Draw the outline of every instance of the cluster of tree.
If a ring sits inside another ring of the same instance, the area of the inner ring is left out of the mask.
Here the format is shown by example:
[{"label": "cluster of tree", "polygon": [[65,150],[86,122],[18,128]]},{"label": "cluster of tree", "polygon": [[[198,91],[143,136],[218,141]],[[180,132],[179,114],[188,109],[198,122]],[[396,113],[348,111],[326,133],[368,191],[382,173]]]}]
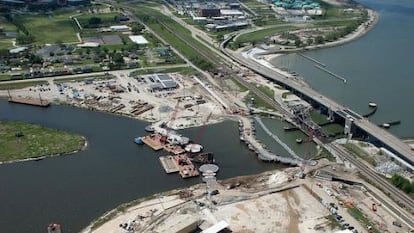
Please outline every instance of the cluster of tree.
[{"label": "cluster of tree", "polygon": [[89,18],[86,24],[82,26],[85,28],[95,28],[99,27],[102,23],[102,19],[98,17],[94,17],[96,16]]},{"label": "cluster of tree", "polygon": [[7,21],[15,25],[17,29],[18,35],[16,39],[17,43],[20,44],[29,44],[35,41],[35,37],[29,33],[29,32],[25,26],[21,21],[17,20],[14,19],[10,14],[6,14],[5,17]]},{"label": "cluster of tree", "polygon": [[141,24],[137,23],[133,23],[131,26],[131,30],[133,34],[133,35],[137,35],[141,33],[141,31],[145,29],[145,27]]},{"label": "cluster of tree", "polygon": [[414,196],[414,182],[410,182],[409,180],[404,177],[397,174],[394,174],[391,179],[391,183],[398,188],[411,195],[412,196]]}]

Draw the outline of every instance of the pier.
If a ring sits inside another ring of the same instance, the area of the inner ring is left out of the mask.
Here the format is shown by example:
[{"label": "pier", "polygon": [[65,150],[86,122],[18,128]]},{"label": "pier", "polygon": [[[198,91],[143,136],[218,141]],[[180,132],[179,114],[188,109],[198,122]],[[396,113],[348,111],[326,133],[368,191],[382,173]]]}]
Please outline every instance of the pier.
[{"label": "pier", "polygon": [[323,63],[313,58],[308,56],[301,53],[298,53],[298,55],[315,63],[323,67],[325,67],[327,66]]},{"label": "pier", "polygon": [[315,67],[325,72],[338,79],[344,82],[345,83],[348,81],[343,77],[334,73],[319,65],[315,65]]},{"label": "pier", "polygon": [[[275,154],[266,149],[266,146],[261,143],[255,138],[254,133],[255,130],[253,120],[244,117],[239,119],[240,140],[244,142],[248,146],[249,150],[254,151],[257,156],[260,160],[267,162],[279,162],[283,164],[286,164],[294,166],[299,166],[303,164],[304,160],[299,157],[300,156],[294,157],[286,157]],[[313,161],[308,165],[315,165],[317,162]],[[289,148],[289,149],[292,154],[296,154]],[[286,147],[288,146],[282,142]]]},{"label": "pier", "polygon": [[257,117],[253,118],[256,120],[261,127],[266,133],[267,134],[271,137],[280,145],[293,157],[299,160],[302,160],[302,158],[300,157],[286,144],[276,135],[271,132],[270,131],[264,124],[260,118],[260,117],[255,116]]}]

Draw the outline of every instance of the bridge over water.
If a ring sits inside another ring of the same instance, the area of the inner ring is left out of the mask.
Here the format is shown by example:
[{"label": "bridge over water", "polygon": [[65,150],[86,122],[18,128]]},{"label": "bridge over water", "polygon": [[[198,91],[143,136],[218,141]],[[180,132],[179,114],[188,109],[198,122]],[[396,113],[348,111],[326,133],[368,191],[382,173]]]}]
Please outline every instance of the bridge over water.
[{"label": "bridge over water", "polygon": [[414,171],[414,152],[410,147],[410,146],[395,136],[371,122],[367,119],[355,112],[322,95],[310,87],[297,81],[291,77],[278,72],[255,61],[244,57],[240,54],[226,49],[222,47],[222,52],[234,60],[261,75],[280,84],[303,98],[308,100],[314,104],[321,106],[327,110],[329,117],[337,117],[342,118],[345,122],[345,132],[350,133],[354,133],[363,132],[368,140],[376,145],[385,147],[404,161],[407,168]]}]

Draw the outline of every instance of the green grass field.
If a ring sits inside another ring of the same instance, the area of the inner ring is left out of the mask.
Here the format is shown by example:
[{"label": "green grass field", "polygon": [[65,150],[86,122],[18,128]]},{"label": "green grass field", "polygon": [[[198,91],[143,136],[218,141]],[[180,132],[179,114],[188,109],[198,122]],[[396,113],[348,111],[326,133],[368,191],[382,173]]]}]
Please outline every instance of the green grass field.
[{"label": "green grass field", "polygon": [[[0,17],[0,28],[2,28],[4,32],[16,32],[17,30],[16,26],[11,23],[7,22],[3,17]],[[9,38],[3,35],[0,35],[0,49],[8,49],[12,47],[12,42],[13,38]]]},{"label": "green grass field", "polygon": [[239,44],[248,43],[261,41],[267,36],[269,36],[279,32],[287,31],[295,29],[298,29],[298,27],[292,26],[283,26],[279,27],[276,27],[268,28],[256,31],[249,33],[244,34],[238,37],[235,43],[241,43]]},{"label": "green grass field", "polygon": [[[0,162],[30,158],[34,158],[44,156],[71,152],[82,148],[85,142],[84,138],[79,135],[69,133],[54,129],[46,128],[39,125],[34,125],[22,122],[0,122]],[[23,135],[17,136],[20,132]]]},{"label": "green grass field", "polygon": [[78,42],[75,31],[73,25],[73,21],[68,17],[75,13],[71,12],[65,12],[67,13],[62,13],[50,15],[39,15],[35,16],[31,15],[21,16],[17,16],[15,20],[22,22],[31,35],[35,36],[35,44],[41,44],[63,42],[63,43]]}]

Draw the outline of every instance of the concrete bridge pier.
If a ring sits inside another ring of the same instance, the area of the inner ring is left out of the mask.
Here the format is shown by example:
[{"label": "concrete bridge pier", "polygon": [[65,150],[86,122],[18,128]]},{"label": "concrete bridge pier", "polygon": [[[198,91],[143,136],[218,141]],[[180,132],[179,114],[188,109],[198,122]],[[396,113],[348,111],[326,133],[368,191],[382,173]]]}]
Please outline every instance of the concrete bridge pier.
[{"label": "concrete bridge pier", "polygon": [[352,125],[354,120],[352,118],[348,117],[345,118],[344,134],[347,135],[351,134]]},{"label": "concrete bridge pier", "polygon": [[327,118],[330,122],[334,122],[335,120],[334,115],[334,111],[332,109],[328,108],[328,118]]}]

